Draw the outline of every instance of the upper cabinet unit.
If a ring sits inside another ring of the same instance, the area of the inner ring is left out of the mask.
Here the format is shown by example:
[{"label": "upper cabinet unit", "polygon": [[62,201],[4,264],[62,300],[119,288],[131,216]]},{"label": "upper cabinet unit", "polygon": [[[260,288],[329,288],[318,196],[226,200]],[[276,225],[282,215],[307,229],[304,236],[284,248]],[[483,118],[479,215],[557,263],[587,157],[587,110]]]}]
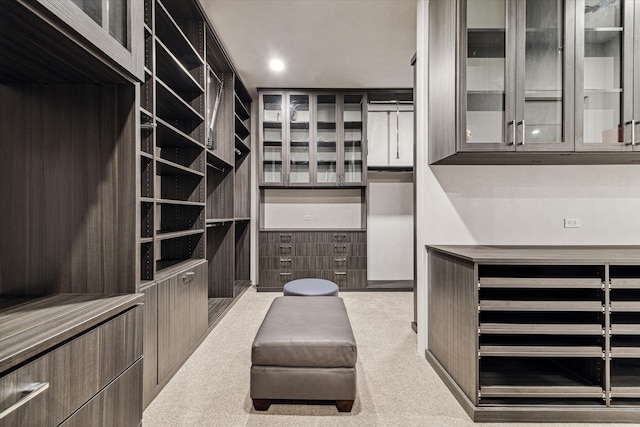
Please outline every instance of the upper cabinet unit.
[{"label": "upper cabinet unit", "polygon": [[[83,83],[134,82],[143,80],[144,75],[143,2],[130,0],[13,0],[2,4],[3,10],[0,19],[0,47],[3,53],[0,59],[0,78],[4,81],[26,82],[32,80],[47,82]],[[20,66],[26,63],[33,63],[28,69]]]},{"label": "upper cabinet unit", "polygon": [[260,185],[265,186],[301,186],[305,187],[326,186],[362,186],[365,182],[366,125],[365,116],[366,94],[358,92],[343,92],[275,91],[260,91]]},{"label": "upper cabinet unit", "polygon": [[638,104],[638,58],[638,3],[633,1],[493,0],[435,0],[430,2],[429,19],[429,163],[623,163],[637,161],[637,156],[603,156],[593,151],[633,151],[638,141],[634,140],[637,119],[633,104]]},{"label": "upper cabinet unit", "polygon": [[577,1],[577,22],[576,45],[577,49],[576,92],[576,144],[578,149],[586,151],[640,151],[640,90],[640,4],[636,1],[613,0],[605,2],[593,0]]}]

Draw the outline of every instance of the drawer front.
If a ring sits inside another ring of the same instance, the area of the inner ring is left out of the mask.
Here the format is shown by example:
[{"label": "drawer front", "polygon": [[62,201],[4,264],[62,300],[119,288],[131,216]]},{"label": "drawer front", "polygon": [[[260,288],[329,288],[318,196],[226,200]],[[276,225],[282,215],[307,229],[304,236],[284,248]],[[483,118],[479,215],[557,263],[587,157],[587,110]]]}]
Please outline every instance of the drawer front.
[{"label": "drawer front", "polygon": [[158,296],[157,285],[153,285],[142,291],[145,295],[144,312],[144,341],[143,348],[144,354],[143,379],[143,393],[145,405],[149,403],[154,395],[154,390],[158,384],[157,365],[158,340],[157,333],[158,311]]},{"label": "drawer front", "polygon": [[[48,383],[48,388],[3,418],[0,423],[9,426],[54,426],[60,423],[138,360],[142,355],[142,330],[143,310],[140,306],[129,310],[104,324],[39,357],[32,362],[0,378],[0,401],[3,405],[2,410],[21,399],[24,386],[41,383]],[[138,382],[132,389],[132,393],[142,393],[142,383]]]},{"label": "drawer front", "polygon": [[108,427],[112,426],[125,427],[135,427],[140,424],[142,415],[142,394],[139,385],[142,380],[143,362],[139,360],[113,382],[95,396],[62,424],[61,427]]}]

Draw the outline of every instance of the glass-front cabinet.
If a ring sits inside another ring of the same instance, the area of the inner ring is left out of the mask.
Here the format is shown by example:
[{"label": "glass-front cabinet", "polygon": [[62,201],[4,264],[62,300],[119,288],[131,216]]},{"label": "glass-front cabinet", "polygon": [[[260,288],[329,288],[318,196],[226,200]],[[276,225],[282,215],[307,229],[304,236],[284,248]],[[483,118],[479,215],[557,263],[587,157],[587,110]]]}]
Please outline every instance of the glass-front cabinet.
[{"label": "glass-front cabinet", "polygon": [[639,150],[640,98],[640,19],[640,2],[631,0],[578,0],[576,4],[576,21],[577,25],[576,38],[577,59],[576,80],[576,148],[583,151],[624,151]]},{"label": "glass-front cabinet", "polygon": [[336,185],[338,177],[338,167],[337,100],[338,95],[334,93],[330,94],[318,94],[316,97],[316,179],[315,181],[317,185]]},{"label": "glass-front cabinet", "polygon": [[284,113],[284,95],[281,93],[263,93],[260,97],[260,136],[261,150],[260,154],[261,168],[261,183],[271,185],[283,185],[285,174],[283,159],[284,159],[284,137],[285,127],[283,126],[285,114]]},{"label": "glass-front cabinet", "polygon": [[350,184],[363,182],[363,174],[364,142],[363,138],[364,108],[365,102],[363,94],[343,94],[343,162],[344,172],[342,176],[342,184]]},{"label": "glass-front cabinet", "polygon": [[310,98],[310,94],[294,93],[288,93],[288,116],[289,154],[288,158],[289,166],[289,185],[310,185],[312,176],[311,169],[310,122],[311,117]]},{"label": "glass-front cabinet", "polygon": [[364,162],[366,150],[365,117],[366,95],[362,92],[296,91],[260,91],[261,110],[260,114],[261,174],[260,184],[264,186],[300,186],[304,187],[351,186],[364,185],[366,166]]},{"label": "glass-front cabinet", "polygon": [[461,80],[463,97],[460,101],[460,116],[464,124],[459,130],[460,151],[573,151],[573,119],[571,113],[573,102],[573,75],[570,70],[573,59],[573,26],[574,2],[558,0],[465,0],[461,19],[464,30],[460,52],[466,78]]}]

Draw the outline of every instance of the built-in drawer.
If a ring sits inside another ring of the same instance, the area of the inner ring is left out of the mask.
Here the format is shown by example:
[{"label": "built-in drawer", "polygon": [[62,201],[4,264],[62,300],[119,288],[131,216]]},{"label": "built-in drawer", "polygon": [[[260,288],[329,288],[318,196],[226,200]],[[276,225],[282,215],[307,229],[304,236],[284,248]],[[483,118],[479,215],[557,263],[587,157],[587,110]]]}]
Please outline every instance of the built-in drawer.
[{"label": "built-in drawer", "polygon": [[139,386],[142,380],[143,362],[140,358],[135,364],[128,369],[113,382],[95,396],[70,417],[62,423],[60,427],[105,427],[109,426],[128,427],[135,427],[139,425],[142,411],[142,392]]},{"label": "built-in drawer", "polygon": [[[142,306],[136,306],[23,365],[5,374],[0,380],[0,411],[4,415],[0,420],[0,426],[55,426],[59,424],[142,357]],[[131,387],[130,393],[141,393],[142,381]]]}]

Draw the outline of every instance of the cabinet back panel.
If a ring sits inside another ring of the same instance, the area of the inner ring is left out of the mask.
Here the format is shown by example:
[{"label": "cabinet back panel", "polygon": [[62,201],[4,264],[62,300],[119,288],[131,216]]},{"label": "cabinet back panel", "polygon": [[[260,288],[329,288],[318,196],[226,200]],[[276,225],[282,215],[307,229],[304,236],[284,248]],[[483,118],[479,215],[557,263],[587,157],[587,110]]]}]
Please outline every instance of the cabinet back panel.
[{"label": "cabinet back panel", "polygon": [[135,131],[134,116],[135,96],[133,86],[55,85],[0,85],[0,116],[3,124],[0,128],[0,138],[3,154],[0,158],[0,203],[2,210],[0,222],[0,294],[43,294],[61,292],[133,292],[135,288],[135,232],[137,226],[135,208]]}]

